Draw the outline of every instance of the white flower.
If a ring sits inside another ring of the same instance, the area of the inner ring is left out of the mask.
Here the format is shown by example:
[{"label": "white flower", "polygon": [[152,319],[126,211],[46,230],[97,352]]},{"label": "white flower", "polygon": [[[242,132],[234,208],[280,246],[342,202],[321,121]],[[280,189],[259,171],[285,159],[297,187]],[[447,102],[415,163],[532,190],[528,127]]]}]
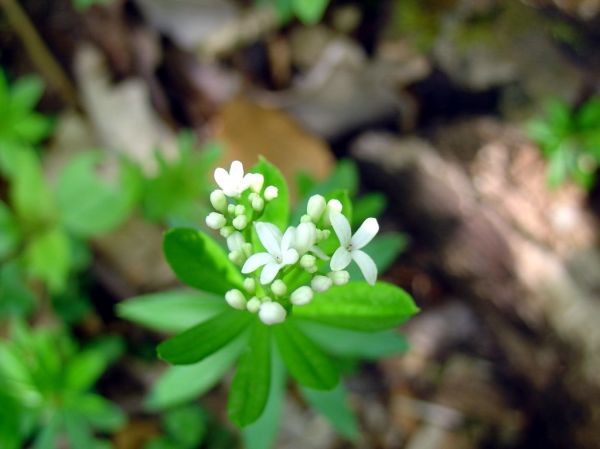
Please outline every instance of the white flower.
[{"label": "white flower", "polygon": [[253,192],[259,193],[262,188],[264,181],[264,177],[262,174],[258,173],[250,173],[249,175],[248,173],[249,179],[249,185]]},{"label": "white flower", "polygon": [[377,268],[371,257],[360,249],[365,246],[372,240],[379,230],[379,224],[375,218],[367,218],[353,236],[351,233],[351,228],[349,223],[345,216],[340,213],[332,212],[330,215],[330,220],[340,243],[340,247],[336,250],[331,259],[330,266],[333,271],[338,271],[342,270],[348,266],[353,259],[356,262],[368,283],[372,285],[375,283],[377,276]]},{"label": "white flower", "polygon": [[317,275],[312,279],[311,284],[312,289],[317,292],[324,292],[330,288],[332,284],[332,280],[328,277],[327,276]]},{"label": "white flower", "polygon": [[266,201],[270,201],[278,197],[278,188],[274,186],[271,185],[267,187],[266,188],[264,192],[264,197]]},{"label": "white flower", "polygon": [[233,289],[226,292],[225,297],[226,302],[232,307],[239,310],[245,310],[247,305],[245,297],[241,291],[236,289]]},{"label": "white flower", "polygon": [[242,273],[246,274],[253,272],[264,265],[260,277],[261,284],[268,284],[276,277],[280,269],[287,265],[295,264],[299,256],[297,251],[291,247],[294,232],[293,228],[288,228],[282,237],[281,231],[274,225],[266,222],[256,222],[255,226],[259,239],[267,251],[254,254],[248,258],[242,268]]},{"label": "white flower", "polygon": [[270,325],[280,323],[284,321],[286,317],[287,313],[281,304],[274,302],[266,302],[261,304],[258,314],[261,321],[265,324]]},{"label": "white flower", "polygon": [[210,228],[216,230],[218,230],[222,228],[226,223],[226,219],[222,214],[215,212],[211,212],[206,218],[206,225]]},{"label": "white flower", "polygon": [[237,198],[249,187],[254,175],[249,174],[244,176],[243,164],[240,161],[234,160],[231,164],[229,172],[222,168],[217,168],[214,173],[214,178],[216,182],[223,191],[226,196]]},{"label": "white flower", "polygon": [[313,296],[313,292],[311,288],[307,286],[301,286],[291,293],[290,300],[294,305],[304,305],[308,303],[312,300]]}]

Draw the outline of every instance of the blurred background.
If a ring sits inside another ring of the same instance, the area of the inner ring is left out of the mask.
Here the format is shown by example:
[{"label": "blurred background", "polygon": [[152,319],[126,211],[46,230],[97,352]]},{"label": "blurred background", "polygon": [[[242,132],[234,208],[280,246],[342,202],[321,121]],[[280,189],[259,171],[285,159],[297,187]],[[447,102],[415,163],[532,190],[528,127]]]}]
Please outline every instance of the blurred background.
[{"label": "blurred background", "polygon": [[[320,181],[350,187],[356,195],[369,195],[366,208],[378,214],[384,231],[403,233],[403,250],[381,277],[410,291],[423,312],[400,329],[410,344],[406,354],[363,363],[349,360],[347,388],[360,435],[333,428],[291,389],[284,404],[281,430],[274,447],[288,449],[471,449],[600,448],[600,253],[597,245],[600,192],[595,181],[600,152],[600,0],[0,0],[0,371],[36,380],[16,395],[0,382],[0,448],[54,448],[46,436],[54,431],[53,413],[69,401],[82,405],[87,418],[66,414],[65,423],[72,440],[59,440],[58,448],[180,449],[240,447],[239,432],[225,419],[227,385],[195,385],[191,395],[173,399],[167,382],[157,383],[167,366],[155,358],[154,346],[166,336],[117,317],[117,305],[132,296],[165,290],[178,284],[161,254],[162,232],[171,225],[204,225],[214,165],[239,158],[249,169],[262,154],[284,172],[298,200]],[[73,443],[89,425],[99,439]],[[150,329],[156,318],[153,310],[145,319]]]}]

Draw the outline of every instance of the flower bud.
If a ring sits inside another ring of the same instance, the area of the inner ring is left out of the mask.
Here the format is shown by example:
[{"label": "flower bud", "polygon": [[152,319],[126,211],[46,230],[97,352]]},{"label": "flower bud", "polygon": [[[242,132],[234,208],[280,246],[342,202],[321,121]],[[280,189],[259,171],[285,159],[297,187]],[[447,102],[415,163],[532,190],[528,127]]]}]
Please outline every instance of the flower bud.
[{"label": "flower bud", "polygon": [[330,236],[331,232],[330,230],[326,229],[324,230],[317,230],[317,241],[320,241],[325,240]]},{"label": "flower bud", "polygon": [[237,265],[241,265],[245,262],[245,258],[243,254],[240,250],[232,250],[228,255],[229,260],[233,263]]},{"label": "flower bud", "polygon": [[234,231],[228,238],[227,236],[227,246],[229,250],[229,251],[233,251],[237,250],[238,251],[242,250],[243,246],[245,242],[243,235],[239,232],[238,231]]},{"label": "flower bud", "polygon": [[317,275],[312,279],[311,284],[312,289],[317,292],[324,292],[330,288],[332,284],[332,280],[328,277],[327,276]]},{"label": "flower bud", "polygon": [[290,299],[293,305],[303,305],[307,304],[312,300],[313,296],[313,291],[310,287],[306,286],[302,286],[295,290],[291,295]]},{"label": "flower bud", "polygon": [[239,230],[243,230],[247,225],[248,221],[247,216],[243,215],[240,215],[234,218],[232,223],[235,228]]},{"label": "flower bud", "polygon": [[229,204],[227,207],[227,211],[229,215],[234,215],[235,213],[235,209],[236,205],[232,204]]},{"label": "flower bud", "polygon": [[225,212],[227,208],[227,200],[225,195],[223,191],[219,189],[215,189],[217,190],[212,191],[210,195],[210,201],[212,205],[217,211],[221,212]]},{"label": "flower bud", "polygon": [[274,186],[271,185],[267,187],[266,188],[264,192],[264,197],[266,201],[270,201],[278,197],[278,188]]},{"label": "flower bud", "polygon": [[236,216],[244,215],[246,211],[245,206],[239,204],[235,206],[235,212],[234,212]]},{"label": "flower bud", "polygon": [[327,206],[325,198],[321,195],[312,195],[309,199],[307,205],[307,214],[309,215],[313,222],[317,222],[321,217]]},{"label": "flower bud", "polygon": [[312,222],[312,218],[307,214],[303,214],[300,220],[301,224],[302,223]]},{"label": "flower bud", "polygon": [[249,293],[251,294],[254,293],[256,285],[256,283],[254,279],[252,278],[245,278],[243,282],[244,289]]},{"label": "flower bud", "polygon": [[243,310],[246,308],[247,304],[244,294],[239,290],[233,289],[225,292],[225,299],[228,304],[232,307],[239,310]]},{"label": "flower bud", "polygon": [[301,255],[305,253],[311,249],[315,245],[317,236],[317,232],[316,227],[313,223],[301,223],[295,230],[294,234],[294,238],[291,246]]},{"label": "flower bud", "polygon": [[327,204],[327,208],[329,213],[334,212],[341,213],[343,208],[342,204],[339,200],[335,199],[330,199]]},{"label": "flower bud", "polygon": [[344,270],[340,270],[342,271],[334,271],[330,272],[327,276],[331,279],[334,285],[343,285],[349,282],[350,278],[349,272]]},{"label": "flower bud", "polygon": [[247,303],[246,308],[249,312],[254,313],[258,312],[260,308],[262,303],[261,302],[257,297],[252,297]]},{"label": "flower bud", "polygon": [[250,183],[250,187],[252,191],[258,193],[262,188],[264,181],[264,177],[262,174],[258,173],[251,173]]},{"label": "flower bud", "polygon": [[251,200],[251,203],[252,207],[255,211],[259,212],[263,209],[264,205],[264,201],[262,198],[258,197]]},{"label": "flower bud", "polygon": [[236,230],[231,226],[224,226],[220,231],[221,236],[225,237],[223,238],[227,238]]},{"label": "flower bud", "polygon": [[245,256],[245,257],[249,257],[252,253],[253,251],[252,244],[250,243],[245,243],[242,248],[242,251]]},{"label": "flower bud", "polygon": [[310,269],[316,265],[316,257],[310,254],[304,254],[300,259],[300,265],[305,269]]},{"label": "flower bud", "polygon": [[259,317],[262,322],[267,325],[271,325],[283,322],[285,320],[287,313],[281,304],[274,302],[266,302],[261,305],[259,311]]},{"label": "flower bud", "polygon": [[206,225],[210,228],[216,230],[218,230],[222,228],[226,223],[226,219],[222,214],[215,212],[211,212],[206,218]]},{"label": "flower bud", "polygon": [[287,292],[287,286],[282,280],[278,279],[273,282],[271,286],[271,290],[275,296],[280,296],[278,297],[285,295]]}]

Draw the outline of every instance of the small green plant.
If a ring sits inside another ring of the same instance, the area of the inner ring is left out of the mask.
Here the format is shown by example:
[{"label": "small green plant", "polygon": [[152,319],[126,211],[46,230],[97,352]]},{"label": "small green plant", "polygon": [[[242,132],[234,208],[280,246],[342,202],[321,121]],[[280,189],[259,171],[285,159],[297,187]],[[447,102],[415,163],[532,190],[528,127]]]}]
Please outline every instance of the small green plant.
[{"label": "small green plant", "polygon": [[274,8],[278,15],[281,22],[286,23],[296,18],[306,25],[312,25],[317,23],[322,19],[330,0],[255,0],[255,3],[260,6],[265,5]]},{"label": "small green plant", "polygon": [[114,0],[72,0],[72,3],[76,10],[81,12],[85,11],[91,7],[95,5],[99,5],[103,6],[111,4]]},{"label": "small green plant", "polygon": [[104,439],[95,437],[95,432],[113,432],[124,424],[126,418],[120,408],[91,389],[107,368],[122,352],[121,340],[107,338],[80,350],[65,332],[55,329],[31,329],[18,322],[12,326],[10,340],[0,341],[0,446],[4,449],[16,449],[28,446],[29,441],[34,449],[56,449],[63,446],[65,440],[71,448],[109,449],[111,445]]},{"label": "small green plant", "polygon": [[9,174],[16,169],[14,159],[22,148],[32,148],[45,138],[51,130],[51,119],[35,111],[35,107],[43,94],[43,84],[38,77],[32,76],[21,78],[12,85],[9,84],[4,71],[0,67],[0,174]]},{"label": "small green plant", "polygon": [[172,226],[199,223],[208,212],[209,204],[205,199],[210,192],[210,183],[209,176],[221,154],[221,148],[215,143],[208,144],[198,152],[194,147],[194,135],[190,132],[182,132],[179,137],[177,157],[172,160],[167,160],[158,150],[155,154],[157,169],[156,173],[145,180],[142,198],[142,204],[145,216],[151,221],[161,221]]},{"label": "small green plant", "polygon": [[600,158],[600,98],[596,97],[589,100],[578,109],[574,109],[562,101],[556,99],[548,102],[543,118],[532,120],[528,125],[529,136],[539,145],[543,155],[549,162],[547,175],[548,183],[551,187],[557,187],[569,180],[574,182],[586,189],[591,188],[595,181],[595,174]]},{"label": "small green plant", "polygon": [[[405,349],[405,341],[389,330],[418,311],[409,295],[400,288],[384,282],[376,282],[378,265],[364,249],[376,237],[379,227],[376,218],[368,217],[352,232],[352,204],[347,190],[335,189],[324,194],[310,194],[298,223],[288,226],[290,211],[287,184],[278,169],[263,159],[246,175],[240,162],[234,160],[229,171],[219,168],[214,173],[219,188],[209,195],[214,210],[206,218],[207,227],[218,231],[227,241],[228,253],[208,235],[193,228],[175,228],[164,236],[165,257],[181,281],[198,290],[184,290],[148,295],[123,303],[119,308],[119,315],[156,329],[181,333],[158,346],[159,357],[175,365],[154,387],[147,405],[157,408],[170,406],[202,393],[215,384],[237,360],[237,369],[231,385],[228,404],[229,418],[244,429],[245,444],[252,449],[269,447],[276,434],[287,372],[300,384],[306,400],[331,420],[340,432],[350,438],[357,435],[356,424],[347,404],[336,357],[375,358]],[[350,281],[351,273],[345,270],[354,261],[364,281]]]}]

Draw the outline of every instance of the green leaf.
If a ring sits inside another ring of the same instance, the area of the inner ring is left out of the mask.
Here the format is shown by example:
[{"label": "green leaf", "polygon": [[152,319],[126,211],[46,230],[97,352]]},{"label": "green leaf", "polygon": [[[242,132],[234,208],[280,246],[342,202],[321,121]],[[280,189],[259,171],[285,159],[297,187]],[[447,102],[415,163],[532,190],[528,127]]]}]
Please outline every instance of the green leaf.
[{"label": "green leaf", "polygon": [[34,293],[30,290],[25,281],[22,270],[18,263],[11,261],[0,266],[0,317],[13,316],[25,316],[32,310],[36,300]]},{"label": "green leaf", "polygon": [[15,218],[9,208],[0,200],[0,261],[15,251],[21,240],[21,232]]},{"label": "green leaf", "polygon": [[4,449],[21,449],[23,437],[21,430],[22,408],[18,401],[7,392],[3,391],[4,386],[0,384],[0,446]]},{"label": "green leaf", "polygon": [[363,282],[351,282],[342,286],[336,286],[323,293],[316,294],[312,302],[294,310],[295,316],[339,327],[362,331],[375,331],[389,329],[403,322],[419,310],[410,296],[402,289],[389,283],[379,282],[372,286]]},{"label": "green leaf", "polygon": [[[347,218],[350,223],[352,222],[352,204],[348,192],[345,190],[337,190],[325,195],[326,200],[336,199],[339,200],[342,205],[342,214]],[[338,248],[340,244],[337,236],[333,229],[331,229],[331,233],[329,237],[317,245],[327,254],[331,254]]]},{"label": "green leaf", "polygon": [[272,358],[271,367],[271,380],[268,400],[264,410],[259,419],[242,430],[242,434],[245,449],[268,449],[272,447],[278,431],[281,418],[283,401],[285,396],[286,374],[283,363],[277,351],[274,347],[271,353]]},{"label": "green leaf", "polygon": [[264,188],[271,185],[277,187],[278,191],[278,197],[266,203],[263,214],[259,220],[272,223],[279,227],[282,231],[287,227],[289,215],[289,196],[287,184],[283,175],[277,168],[265,159],[261,157],[260,161],[252,168],[251,172],[256,173],[261,173],[264,177]]},{"label": "green leaf", "polygon": [[77,413],[72,411],[65,411],[61,414],[63,415],[64,424],[70,447],[75,448],[88,448],[93,446],[93,439],[92,432],[89,425],[84,418],[84,417]]},{"label": "green leaf", "polygon": [[164,360],[177,365],[193,364],[214,353],[244,331],[255,317],[249,313],[232,310],[222,313],[162,343],[158,347],[158,354]]},{"label": "green leaf", "polygon": [[571,163],[570,162],[569,148],[563,145],[557,149],[550,157],[549,164],[547,170],[547,182],[551,188],[558,188],[568,177]]},{"label": "green leaf", "polygon": [[120,168],[120,183],[112,184],[104,180],[98,175],[96,168],[103,158],[102,152],[90,151],[76,156],[69,162],[60,175],[57,190],[57,201],[62,223],[74,234],[84,237],[93,236],[109,232],[117,227],[126,219],[135,203],[139,192],[139,179],[133,167],[123,162]]},{"label": "green leaf", "polygon": [[230,261],[222,248],[208,236],[197,230],[186,228],[179,228],[168,231],[165,235],[163,248],[166,259],[177,276],[181,281],[193,287],[218,294],[223,294],[232,288],[241,288],[243,279],[239,271]]},{"label": "green leaf", "polygon": [[[374,261],[379,274],[384,273],[406,247],[408,243],[407,237],[403,234],[391,232],[393,233],[382,234],[378,235],[362,250],[368,254]],[[347,268],[351,279],[359,279],[363,278],[361,271],[355,263],[351,263]]]},{"label": "green leaf", "polygon": [[578,112],[576,117],[579,130],[584,130],[589,129],[593,130],[597,133],[600,126],[600,98],[596,97],[587,101],[581,108]]},{"label": "green leaf", "polygon": [[182,449],[191,449],[198,448],[205,436],[207,431],[207,416],[205,411],[197,405],[192,404],[168,411],[164,416],[163,423],[167,433],[172,439],[178,443],[178,447]]},{"label": "green leaf", "polygon": [[230,308],[222,297],[215,296],[209,293],[189,290],[174,290],[139,296],[128,300],[117,305],[117,312],[118,316],[158,331],[173,332],[181,332]]},{"label": "green leaf", "polygon": [[312,340],[320,346],[327,352],[337,356],[352,358],[356,358],[374,360],[396,354],[405,352],[408,348],[408,344],[406,340],[403,336],[392,330],[376,332],[362,332],[334,327],[306,320],[296,319],[297,326]]},{"label": "green leaf", "polygon": [[302,394],[310,406],[326,417],[340,434],[352,441],[356,440],[359,434],[356,416],[350,407],[346,390],[344,385],[341,381],[334,389],[327,391],[322,391],[301,387]]},{"label": "green leaf", "polygon": [[27,114],[27,116],[13,124],[13,130],[20,140],[32,144],[36,144],[48,135],[51,129],[51,122],[48,118],[41,114],[33,113]]},{"label": "green leaf", "polygon": [[44,91],[44,85],[41,79],[36,76],[29,76],[18,79],[14,84],[12,88],[12,93],[10,101],[11,108],[18,111],[27,112],[34,108],[39,101]]},{"label": "green leaf", "polygon": [[263,411],[267,401],[270,389],[271,361],[271,329],[257,321],[252,332],[248,348],[242,356],[230,389],[228,400],[228,414],[231,421],[242,427],[249,425],[258,419]]},{"label": "green leaf", "polygon": [[354,201],[353,210],[353,215],[352,228],[358,228],[363,222],[363,221],[370,217],[379,217],[386,207],[387,203],[387,199],[385,195],[381,193],[371,193],[362,196]]},{"label": "green leaf", "polygon": [[29,275],[44,281],[53,292],[60,292],[65,288],[70,268],[70,244],[68,236],[59,228],[55,228],[36,236],[30,243],[26,250],[25,257]]},{"label": "green leaf", "polygon": [[31,150],[27,148],[21,148],[13,155],[14,159],[12,160],[14,167],[11,167],[11,179],[12,183],[10,192],[11,204],[18,216],[26,222],[36,224],[46,222],[54,213],[53,199],[43,176],[41,165],[37,155]]},{"label": "green leaf", "polygon": [[351,197],[355,194],[358,186],[358,171],[355,163],[349,159],[338,161],[334,172],[330,177],[313,187],[304,197],[299,203],[295,209],[291,221],[295,223],[299,222],[301,217],[306,213],[306,209],[309,198],[313,195],[318,194],[325,196],[333,191],[340,190],[346,190]]},{"label": "green leaf", "polygon": [[145,406],[152,411],[164,409],[187,402],[200,396],[217,384],[233,364],[247,343],[248,333],[244,333],[203,360],[194,364],[186,366],[171,366],[154,384],[145,402]]},{"label": "green leaf", "polygon": [[120,338],[107,338],[84,350],[78,353],[74,356],[66,367],[65,374],[65,383],[72,391],[84,391],[92,387],[100,377],[106,370],[109,364],[115,360],[123,351],[123,344]]},{"label": "green leaf", "polygon": [[57,449],[57,438],[59,434],[61,423],[60,415],[55,413],[44,426],[41,431],[36,437],[31,448],[36,449]]},{"label": "green leaf", "polygon": [[317,389],[326,390],[335,387],[339,380],[339,374],[337,369],[330,358],[314,343],[303,334],[294,324],[292,320],[288,320],[281,325],[273,327],[279,352],[288,370],[298,383],[305,386]]},{"label": "green leaf", "polygon": [[95,394],[87,394],[83,396],[78,396],[74,407],[77,412],[82,415],[93,428],[105,432],[112,432],[117,430],[125,424],[127,418],[124,412],[116,405],[102,396]]},{"label": "green leaf", "polygon": [[293,8],[296,15],[304,24],[310,25],[318,23],[322,18],[329,2],[329,0],[293,0]]}]

